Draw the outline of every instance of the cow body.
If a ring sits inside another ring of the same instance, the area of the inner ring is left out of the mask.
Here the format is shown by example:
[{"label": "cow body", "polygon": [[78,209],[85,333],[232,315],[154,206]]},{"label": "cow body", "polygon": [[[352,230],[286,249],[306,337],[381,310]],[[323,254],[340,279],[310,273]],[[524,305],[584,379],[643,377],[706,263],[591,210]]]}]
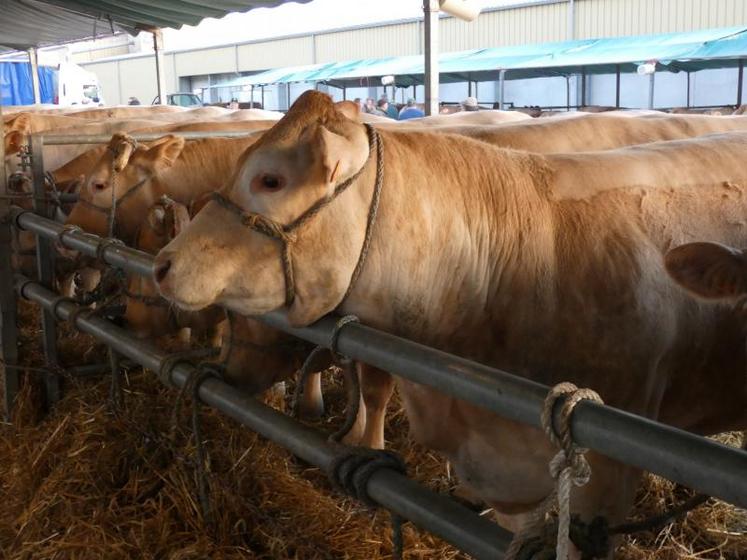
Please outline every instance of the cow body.
[{"label": "cow body", "polygon": [[[605,171],[607,165],[622,167],[632,161],[628,149],[610,155],[542,156],[501,149],[463,137],[415,132],[382,131],[386,174],[370,250],[361,276],[343,302],[360,251],[376,175],[364,129],[338,112],[323,95],[306,92],[283,120],[245,154],[225,195],[242,208],[287,224],[362,168],[351,188],[317,214],[293,241],[295,300],[286,310],[291,324],[306,325],[334,309],[359,316],[365,324],[550,385],[566,380],[596,389],[610,405],[700,432],[730,429],[745,425],[745,385],[727,381],[742,406],[726,410],[720,404],[722,385],[704,386],[699,396],[677,388],[684,382],[698,384],[717,375],[726,380],[743,379],[744,345],[734,346],[731,332],[716,332],[702,325],[731,326],[724,310],[695,303],[667,280],[660,256],[674,243],[704,236],[741,246],[747,241],[744,223],[747,138],[739,134],[633,150],[636,170],[619,175]],[[547,464],[556,451],[539,430],[513,422],[429,388],[398,379],[414,437],[452,460],[461,480],[500,511],[513,514],[530,510],[552,490]],[[287,295],[277,242],[242,225],[234,213],[212,202],[156,258],[156,278],[164,296],[189,310],[220,302],[244,314],[260,314],[283,306]],[[600,514],[619,521],[631,504],[636,472],[591,452],[592,482],[575,492],[572,510],[587,519]],[[677,168],[658,169],[663,153],[679,162]],[[564,177],[593,177],[593,183],[574,186]],[[716,365],[708,358],[728,355]]]}]

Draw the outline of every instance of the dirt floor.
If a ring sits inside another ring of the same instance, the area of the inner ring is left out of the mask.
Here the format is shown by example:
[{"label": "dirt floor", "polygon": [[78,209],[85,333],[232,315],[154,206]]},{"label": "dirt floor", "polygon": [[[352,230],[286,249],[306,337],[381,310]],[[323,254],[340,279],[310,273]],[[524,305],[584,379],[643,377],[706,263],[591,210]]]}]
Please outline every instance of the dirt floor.
[{"label": "dirt floor", "polygon": [[[40,413],[38,376],[30,371],[15,410],[15,423],[0,426],[0,557],[7,559],[149,558],[156,559],[238,558],[277,559],[381,559],[391,557],[391,535],[388,513],[370,509],[335,493],[320,472],[217,413],[203,408],[203,429],[209,456],[212,524],[203,523],[196,497],[193,445],[187,423],[188,407],[183,411],[174,439],[170,438],[175,390],[162,387],[153,374],[136,369],[129,371],[124,381],[124,405],[119,413],[113,413],[108,401],[109,379],[65,379],[64,398],[46,417]],[[715,501],[689,514],[686,519],[655,534],[645,533],[626,539],[614,556],[626,560],[722,559],[741,560],[747,559],[747,512]],[[397,402],[391,403],[386,432],[388,447],[403,454],[412,477],[440,493],[454,490],[455,482],[441,458],[408,440],[406,419]],[[656,513],[689,495],[685,490],[649,475],[639,492],[634,518]],[[466,557],[438,539],[407,524],[405,534],[405,558],[449,559]],[[27,366],[41,365],[36,314],[29,304],[21,302],[22,360]],[[93,340],[64,327],[63,356],[70,364],[94,360]],[[343,390],[330,373],[325,378],[325,397],[332,411],[317,427],[330,432],[341,422]],[[739,445],[738,436],[724,436],[730,444]],[[284,401],[277,397],[274,406],[284,407]]]}]

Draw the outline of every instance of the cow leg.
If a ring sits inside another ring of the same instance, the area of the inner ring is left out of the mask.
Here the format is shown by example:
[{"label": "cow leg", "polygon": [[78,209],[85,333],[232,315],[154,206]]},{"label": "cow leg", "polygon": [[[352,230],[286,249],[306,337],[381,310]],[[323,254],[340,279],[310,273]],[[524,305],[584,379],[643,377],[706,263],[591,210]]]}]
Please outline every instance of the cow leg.
[{"label": "cow leg", "polygon": [[374,367],[359,363],[358,370],[361,392],[361,399],[364,406],[364,419],[363,434],[357,444],[374,449],[384,449],[385,445],[384,434],[384,429],[387,405],[392,395],[394,388],[394,379],[389,373]]},{"label": "cow leg", "polygon": [[319,419],[324,413],[324,403],[321,386],[321,373],[318,372],[308,375],[304,383],[302,399],[299,405],[299,410],[302,417],[308,419]]}]

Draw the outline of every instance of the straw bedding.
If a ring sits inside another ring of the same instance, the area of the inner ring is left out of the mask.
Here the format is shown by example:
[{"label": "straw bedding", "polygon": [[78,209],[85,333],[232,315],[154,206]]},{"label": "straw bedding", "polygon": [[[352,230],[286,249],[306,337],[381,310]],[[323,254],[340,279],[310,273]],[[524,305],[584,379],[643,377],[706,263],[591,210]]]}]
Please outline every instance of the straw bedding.
[{"label": "straw bedding", "polygon": [[[38,408],[40,389],[37,375],[28,373],[16,406],[15,423],[0,426],[0,556],[7,559],[161,558],[178,560],[195,558],[303,559],[375,559],[392,557],[389,517],[385,511],[374,511],[333,492],[322,473],[210,409],[203,408],[203,429],[210,461],[212,524],[203,523],[196,498],[194,471],[194,446],[189,437],[186,408],[173,442],[169,438],[175,391],[161,386],[152,373],[131,369],[124,380],[124,407],[118,415],[108,404],[108,379],[65,379],[64,399],[45,417]],[[625,540],[614,556],[627,560],[667,560],[697,558],[737,560],[747,558],[747,512],[716,501],[689,514],[686,519],[655,534],[640,534]],[[386,434],[389,447],[403,454],[412,477],[438,492],[450,492],[456,485],[447,467],[437,456],[408,440],[406,420],[397,399],[390,406]],[[687,494],[668,482],[649,475],[640,490],[634,515],[642,518],[684,498]],[[406,558],[456,559],[466,557],[438,539],[407,524],[405,528]],[[21,302],[22,361],[26,366],[41,365],[36,311],[27,302]],[[78,364],[96,358],[92,339],[63,326],[62,356],[67,363]],[[341,421],[343,390],[333,375],[325,376],[325,397],[331,411],[317,426],[330,432]],[[284,399],[275,395],[273,406],[284,407]],[[733,435],[729,443],[740,444]]]}]

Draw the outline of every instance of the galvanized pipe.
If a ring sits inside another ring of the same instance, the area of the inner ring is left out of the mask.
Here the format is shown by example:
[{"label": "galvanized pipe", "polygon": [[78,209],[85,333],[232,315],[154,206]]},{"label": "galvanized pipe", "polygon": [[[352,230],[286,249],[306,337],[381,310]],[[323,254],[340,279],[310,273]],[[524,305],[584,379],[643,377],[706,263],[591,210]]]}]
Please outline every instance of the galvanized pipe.
[{"label": "galvanized pipe", "polygon": [[[170,132],[166,131],[160,132],[138,133],[129,134],[131,137],[138,141],[149,142],[170,134],[174,134],[184,138],[187,140],[218,137],[246,137],[258,134],[265,131],[252,130],[250,131],[220,131],[198,132]],[[69,135],[59,134],[51,134],[49,135],[43,134],[44,145],[92,144],[107,144],[111,139],[112,135],[83,135],[73,134]]]},{"label": "galvanized pipe", "polygon": [[[434,493],[395,471],[381,468],[372,475],[367,487],[368,494],[374,501],[443,539],[476,558],[501,558],[511,539],[510,533],[445,496]],[[322,434],[238,391],[224,382],[216,379],[209,379],[200,385],[199,394],[200,400],[283,447],[304,460],[326,470],[336,456],[337,450]],[[75,326],[115,349],[119,353],[151,370],[158,371],[167,354],[149,343],[134,337],[127,331],[102,318],[78,315]],[[66,300],[56,305],[60,295],[20,275],[15,278],[19,295],[39,304],[44,310],[56,312],[59,319],[68,320],[72,312],[80,307]],[[173,369],[171,380],[178,387],[182,387],[195,368],[191,364],[181,363]]]},{"label": "galvanized pipe", "polygon": [[[626,464],[646,470],[741,507],[747,507],[747,452],[725,446],[711,440],[610,407],[583,400],[576,408],[571,423],[572,432],[577,443]],[[348,324],[340,334],[337,345],[342,354],[420,384],[426,385],[491,411],[501,416],[540,428],[540,415],[548,387],[533,381],[455,356],[359,324]],[[290,326],[284,313],[274,312],[258,318],[264,323],[315,344],[328,345],[337,319],[328,316],[308,327],[296,328]],[[151,273],[152,256],[130,248],[111,246],[104,251],[104,258],[108,263],[133,273],[146,275]],[[48,237],[56,237],[62,226],[32,213],[13,208],[13,216],[20,227]],[[94,257],[101,238],[88,234],[72,233],[64,236],[65,246]],[[559,425],[559,402],[555,422]]]}]

